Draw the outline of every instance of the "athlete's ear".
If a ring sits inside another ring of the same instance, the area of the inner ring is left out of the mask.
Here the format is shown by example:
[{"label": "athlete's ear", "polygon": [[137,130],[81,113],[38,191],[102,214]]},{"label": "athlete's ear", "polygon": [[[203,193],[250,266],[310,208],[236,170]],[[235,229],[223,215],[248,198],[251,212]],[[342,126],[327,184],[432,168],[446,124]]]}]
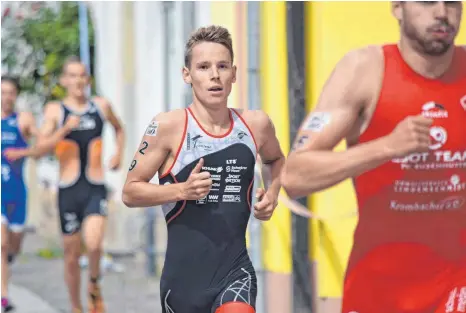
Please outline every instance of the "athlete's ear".
[{"label": "athlete's ear", "polygon": [[392,10],[392,14],[400,23],[402,16],[402,9],[403,3],[400,1],[393,1],[391,2]]},{"label": "athlete's ear", "polygon": [[187,67],[183,67],[182,72],[183,79],[185,83],[190,84],[192,83],[192,81],[189,69]]},{"label": "athlete's ear", "polygon": [[232,83],[235,83],[236,81],[237,66],[236,68],[235,64],[232,68],[232,72],[233,76],[232,79]]}]

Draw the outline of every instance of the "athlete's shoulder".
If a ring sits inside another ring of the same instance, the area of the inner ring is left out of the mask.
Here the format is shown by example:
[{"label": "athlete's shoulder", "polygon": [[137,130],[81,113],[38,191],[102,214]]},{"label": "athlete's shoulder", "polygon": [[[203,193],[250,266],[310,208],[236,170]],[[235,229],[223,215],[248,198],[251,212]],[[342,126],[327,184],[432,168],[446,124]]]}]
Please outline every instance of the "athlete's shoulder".
[{"label": "athlete's shoulder", "polygon": [[259,146],[269,135],[274,133],[274,126],[272,121],[267,113],[261,110],[249,110],[235,109],[235,112],[241,116],[244,121],[247,125],[253,136],[260,142]]},{"label": "athlete's shoulder", "polygon": [[271,122],[271,121],[267,113],[261,110],[238,109],[234,109],[236,113],[242,117],[242,118],[248,125],[253,127],[258,126],[265,126],[269,123]]},{"label": "athlete's shoulder", "polygon": [[466,56],[466,45],[462,46],[458,46],[459,50],[461,51],[464,56]]},{"label": "athlete's shoulder", "polygon": [[158,121],[159,125],[163,125],[165,127],[170,127],[184,125],[186,118],[186,114],[187,114],[185,109],[177,109],[169,111],[158,113],[153,119],[153,121]]},{"label": "athlete's shoulder", "polygon": [[29,111],[22,111],[18,112],[17,116],[19,123],[24,125],[32,123],[34,123],[35,119],[33,114]]},{"label": "athlete's shoulder", "polygon": [[100,96],[93,96],[90,100],[91,102],[95,104],[100,111],[101,112],[102,112],[104,117],[107,118],[108,118],[109,112],[110,111],[112,110],[112,106],[111,101],[104,97]]},{"label": "athlete's shoulder", "polygon": [[337,65],[337,68],[344,69],[348,71],[351,71],[355,74],[360,74],[370,70],[375,66],[383,65],[383,47],[379,45],[371,45],[355,49],[348,52],[343,56]]},{"label": "athlete's shoulder", "polygon": [[154,116],[151,120],[146,132],[152,129],[158,133],[157,137],[162,138],[169,143],[173,138],[177,138],[184,130],[186,119],[186,110],[181,109],[174,110],[165,112],[161,112]]},{"label": "athlete's shoulder", "polygon": [[50,101],[46,103],[44,107],[44,114],[46,117],[50,117],[57,116],[61,109],[61,102],[57,101]]},{"label": "athlete's shoulder", "polygon": [[104,97],[100,96],[95,96],[91,98],[91,101],[103,109],[108,109],[106,108],[111,107],[111,101]]}]

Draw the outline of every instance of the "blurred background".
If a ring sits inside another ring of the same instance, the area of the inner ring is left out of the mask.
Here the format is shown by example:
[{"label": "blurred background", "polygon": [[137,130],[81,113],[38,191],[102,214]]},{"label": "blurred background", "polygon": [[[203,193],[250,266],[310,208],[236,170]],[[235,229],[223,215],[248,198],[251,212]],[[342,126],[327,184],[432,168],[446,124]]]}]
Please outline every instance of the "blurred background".
[{"label": "blurred background", "polygon": [[[315,105],[322,87],[337,61],[348,51],[365,45],[390,43],[398,40],[398,24],[391,15],[389,2],[161,2],[1,2],[2,20],[1,43],[2,73],[19,76],[23,91],[18,101],[18,109],[32,111],[40,124],[44,102],[63,97],[64,92],[57,82],[64,59],[71,54],[81,56],[92,76],[92,92],[110,100],[126,131],[125,161],[120,171],[106,173],[110,196],[109,223],[105,243],[106,257],[102,263],[104,271],[103,290],[109,312],[161,312],[158,281],[163,265],[166,237],[165,221],[159,208],[128,209],[121,202],[121,190],[131,158],[149,121],[159,112],[185,107],[191,103],[191,90],[182,80],[181,72],[185,42],[192,31],[201,26],[216,24],[227,27],[232,34],[238,77],[229,100],[230,107],[266,110],[273,121],[283,150],[287,154],[297,130],[306,113]],[[261,223],[252,217],[248,233],[248,245],[259,279],[258,313],[338,312],[347,258],[352,244],[353,231],[357,221],[357,206],[351,182],[346,181],[336,186],[291,204],[283,194],[272,221]],[[51,156],[28,164],[29,207],[28,230],[23,255],[13,267],[12,298],[21,297],[23,313],[29,308],[46,307],[49,313],[70,311],[63,276],[63,266],[56,200],[57,163]],[[106,128],[104,138],[105,163],[115,150],[112,130]],[[456,42],[466,45],[466,22]],[[86,269],[86,259],[82,258],[82,267]],[[346,148],[343,141],[336,149]],[[261,183],[258,176],[256,187]]]}]

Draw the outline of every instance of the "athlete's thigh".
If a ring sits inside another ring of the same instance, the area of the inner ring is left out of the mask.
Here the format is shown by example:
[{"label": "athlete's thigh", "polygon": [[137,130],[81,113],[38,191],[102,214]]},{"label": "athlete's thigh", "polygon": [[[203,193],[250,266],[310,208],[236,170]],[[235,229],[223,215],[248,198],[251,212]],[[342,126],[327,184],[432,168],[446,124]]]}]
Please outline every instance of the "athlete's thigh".
[{"label": "athlete's thigh", "polygon": [[96,249],[100,247],[103,241],[105,232],[106,224],[106,217],[101,215],[88,215],[84,220],[82,230],[84,242],[88,250]]},{"label": "athlete's thigh", "polygon": [[105,185],[94,185],[89,188],[89,197],[85,207],[84,214],[84,218],[93,215],[97,215],[106,217],[108,209],[107,196],[107,191]]},{"label": "athlete's thigh", "polygon": [[27,212],[27,207],[26,194],[25,192],[17,193],[15,201],[11,203],[13,208],[11,211],[9,218],[9,228],[11,232],[16,233],[22,233],[26,222]]},{"label": "athlete's thigh", "polygon": [[62,232],[65,235],[71,235],[77,233],[81,230],[81,226],[83,219],[83,211],[84,211],[82,199],[79,198],[80,194],[76,188],[70,187],[65,188],[60,188],[58,192],[58,203],[60,223]]},{"label": "athlete's thigh", "polygon": [[236,279],[229,284],[217,297],[212,308],[211,313],[251,313],[255,312],[255,305],[257,293],[257,283],[254,275],[248,273],[243,276]]},{"label": "athlete's thigh", "polygon": [[14,255],[20,254],[19,253],[21,249],[21,244],[24,237],[24,231],[19,232],[11,231],[10,229],[9,234],[9,253],[10,253]]},{"label": "athlete's thigh", "polygon": [[96,248],[100,245],[103,240],[105,229],[106,223],[107,209],[107,192],[105,186],[99,186],[91,186],[89,194],[89,199],[86,205],[84,213],[84,226],[83,230],[85,243],[88,248]]},{"label": "athlete's thigh", "polygon": [[2,196],[1,203],[1,220],[2,226],[3,224],[8,225],[8,217],[7,204],[3,197]]},{"label": "athlete's thigh", "polygon": [[9,236],[8,235],[8,225],[4,223],[2,223],[1,226],[1,241],[2,249],[6,247],[8,247]]}]

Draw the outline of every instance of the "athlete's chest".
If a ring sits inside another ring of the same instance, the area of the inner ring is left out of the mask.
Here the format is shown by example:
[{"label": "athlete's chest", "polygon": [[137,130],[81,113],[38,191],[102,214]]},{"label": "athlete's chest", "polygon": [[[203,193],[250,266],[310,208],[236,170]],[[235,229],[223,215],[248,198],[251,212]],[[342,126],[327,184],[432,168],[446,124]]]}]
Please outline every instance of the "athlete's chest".
[{"label": "athlete's chest", "polygon": [[376,122],[380,125],[385,125],[385,128],[392,129],[400,122],[408,116],[420,115],[432,119],[433,123],[430,129],[430,136],[431,142],[429,152],[415,153],[397,161],[405,164],[407,169],[426,162],[430,162],[430,166],[424,165],[424,169],[439,167],[439,163],[449,163],[448,167],[466,170],[466,78],[455,84],[439,86],[435,89],[422,88],[414,82],[403,82],[403,86],[409,85],[397,90],[393,87],[386,89],[381,105],[385,109],[379,114]]},{"label": "athlete's chest", "polygon": [[1,123],[2,128],[1,137],[2,148],[7,147],[16,146],[14,147],[22,146],[26,144],[22,136],[20,128],[18,122],[17,118],[9,118],[2,121],[2,125]]},{"label": "athlete's chest", "polygon": [[[79,125],[70,132],[66,137],[68,139],[73,139],[79,141],[87,141],[96,137],[101,136],[103,129],[104,124],[102,118],[96,113],[86,113],[81,115],[80,116]],[[66,123],[66,116],[64,119],[64,123]]]},{"label": "athlete's chest", "polygon": [[204,166],[201,170],[210,172],[213,183],[212,189],[217,189],[225,184],[240,183],[244,180],[249,181],[253,175],[256,158],[255,146],[250,134],[240,127],[232,129],[230,134],[221,138],[215,138],[205,134],[202,130],[198,130],[194,128],[188,129],[180,154],[178,158],[181,166],[196,162],[201,158],[204,160]]}]

